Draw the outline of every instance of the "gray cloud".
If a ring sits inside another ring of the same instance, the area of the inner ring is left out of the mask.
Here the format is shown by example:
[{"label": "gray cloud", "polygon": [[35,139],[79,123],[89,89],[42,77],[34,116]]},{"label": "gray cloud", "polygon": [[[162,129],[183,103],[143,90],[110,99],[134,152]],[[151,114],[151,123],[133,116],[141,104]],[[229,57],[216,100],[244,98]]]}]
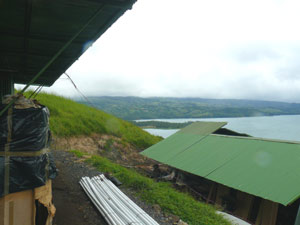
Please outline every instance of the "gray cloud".
[{"label": "gray cloud", "polygon": [[[289,4],[289,1],[278,0],[274,1],[263,1],[255,0],[250,2],[232,1],[218,1],[219,8],[215,8],[216,2],[192,0],[185,4],[178,0],[152,1],[138,1],[133,10],[128,12],[115,24],[70,68],[68,72],[79,88],[86,95],[118,95],[127,96],[131,95],[144,97],[153,96],[194,97],[217,98],[254,99],[300,102],[300,70],[298,66],[300,58],[300,32],[296,29],[300,16],[297,4]],[[77,94],[72,85],[63,80],[58,82],[48,90],[71,97]],[[172,3],[172,10],[166,10]],[[154,19],[153,15],[153,9],[156,15]]]},{"label": "gray cloud", "polygon": [[235,60],[241,63],[254,63],[258,61],[266,59],[269,60],[275,60],[281,57],[280,52],[279,54],[276,50],[276,46],[269,45],[269,44],[265,42],[260,42],[262,43],[256,42],[258,43],[250,43],[237,46],[232,49],[229,50],[232,55],[234,59]]},{"label": "gray cloud", "polygon": [[[275,74],[278,79],[285,80],[300,81],[300,65],[290,64],[292,65],[287,65],[278,69]],[[299,59],[300,61],[300,58]]]}]

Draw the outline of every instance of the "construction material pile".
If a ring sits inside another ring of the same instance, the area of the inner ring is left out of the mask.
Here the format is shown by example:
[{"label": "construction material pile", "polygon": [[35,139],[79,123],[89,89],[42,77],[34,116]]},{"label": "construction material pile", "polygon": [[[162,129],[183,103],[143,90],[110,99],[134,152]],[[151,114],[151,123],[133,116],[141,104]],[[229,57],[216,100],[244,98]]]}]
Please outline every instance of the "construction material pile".
[{"label": "construction material pile", "polygon": [[56,169],[48,148],[50,143],[49,116],[48,108],[35,101],[29,100],[21,96],[7,96],[2,102],[4,103],[0,107],[0,112],[13,98],[17,98],[15,102],[0,118],[0,197],[9,194],[42,186],[46,184],[47,180],[55,178],[56,174]]},{"label": "construction material pile", "polygon": [[109,225],[125,225],[129,224],[152,225],[160,225],[139,207],[122,192],[109,180],[102,174],[102,175],[97,176],[90,179],[89,177],[84,177],[80,180],[80,184],[93,203],[106,220]]}]

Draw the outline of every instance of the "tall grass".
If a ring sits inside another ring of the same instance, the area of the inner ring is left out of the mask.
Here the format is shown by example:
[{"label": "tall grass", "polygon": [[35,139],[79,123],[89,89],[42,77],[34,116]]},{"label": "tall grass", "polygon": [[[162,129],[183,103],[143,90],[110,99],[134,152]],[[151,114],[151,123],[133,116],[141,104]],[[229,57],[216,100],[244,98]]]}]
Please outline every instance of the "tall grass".
[{"label": "tall grass", "polygon": [[37,100],[42,104],[48,107],[50,111],[50,127],[53,133],[57,136],[65,137],[69,136],[88,135],[93,133],[108,134],[116,136],[121,138],[125,141],[132,144],[141,149],[147,148],[161,140],[161,138],[150,134],[138,127],[126,121],[120,119],[114,116],[92,107],[77,103],[69,99],[51,94],[41,93],[37,96]]}]

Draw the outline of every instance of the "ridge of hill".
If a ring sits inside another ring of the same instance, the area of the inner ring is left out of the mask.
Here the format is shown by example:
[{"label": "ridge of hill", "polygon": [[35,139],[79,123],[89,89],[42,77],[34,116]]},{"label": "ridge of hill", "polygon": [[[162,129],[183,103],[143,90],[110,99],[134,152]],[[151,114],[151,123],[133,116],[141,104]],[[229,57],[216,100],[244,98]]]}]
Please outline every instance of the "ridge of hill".
[{"label": "ridge of hill", "polygon": [[67,137],[83,135],[100,134],[108,134],[119,138],[123,141],[131,144],[140,149],[146,148],[156,143],[162,139],[161,137],[155,136],[148,133],[131,123],[118,118],[95,108],[78,103],[66,98],[50,94],[40,93],[36,98],[40,103],[47,106],[50,112],[50,128],[54,135],[58,137]]},{"label": "ridge of hill", "polygon": [[[147,119],[155,119],[159,118],[163,119],[170,118],[206,118],[229,117],[241,117],[262,116],[285,115],[291,115],[300,114],[300,103],[290,103],[270,101],[248,100],[224,99],[187,98],[151,97],[153,98],[127,97],[93,96],[88,98],[97,108],[121,118],[128,120]],[[86,104],[86,102],[82,100],[77,100],[78,102]]]}]

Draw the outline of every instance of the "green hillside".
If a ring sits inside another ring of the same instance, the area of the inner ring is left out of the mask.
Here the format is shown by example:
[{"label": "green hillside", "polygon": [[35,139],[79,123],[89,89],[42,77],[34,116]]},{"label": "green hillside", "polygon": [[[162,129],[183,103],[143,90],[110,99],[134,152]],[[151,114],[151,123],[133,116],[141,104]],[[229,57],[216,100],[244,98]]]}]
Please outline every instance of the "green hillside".
[{"label": "green hillside", "polygon": [[[151,98],[129,97],[92,96],[88,98],[96,107],[104,111],[126,120],[175,118],[213,118],[236,117],[266,116],[279,115],[291,115],[300,114],[300,103],[295,103],[275,102],[269,101],[247,100],[221,99],[186,98],[176,98],[156,97]],[[78,99],[78,102],[87,103],[83,101]]]},{"label": "green hillside", "polygon": [[54,135],[64,137],[68,136],[87,135],[94,133],[109,134],[122,138],[125,142],[129,142],[139,148],[146,148],[156,143],[162,139],[156,136],[151,135],[140,128],[128,122],[94,108],[81,104],[75,102],[71,100],[61,97],[49,94],[42,93],[37,96],[37,100],[42,104],[47,106],[50,111],[50,126],[51,130]]}]

